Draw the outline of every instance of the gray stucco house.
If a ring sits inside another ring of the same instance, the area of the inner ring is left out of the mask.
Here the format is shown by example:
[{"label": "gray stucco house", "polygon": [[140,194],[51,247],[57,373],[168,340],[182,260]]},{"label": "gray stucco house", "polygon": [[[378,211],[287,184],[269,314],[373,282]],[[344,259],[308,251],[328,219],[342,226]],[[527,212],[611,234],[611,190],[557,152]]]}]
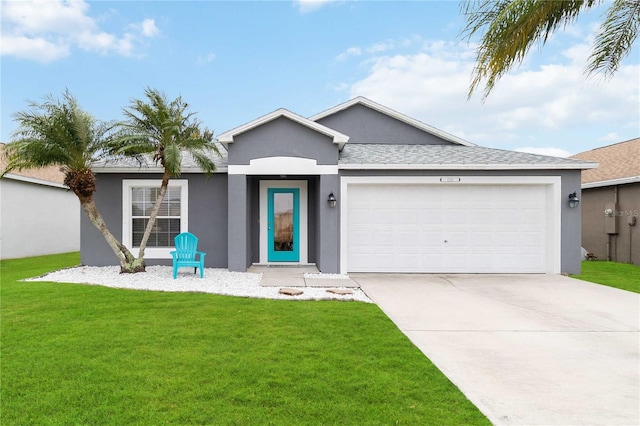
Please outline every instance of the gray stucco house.
[{"label": "gray stucco house", "polygon": [[[569,208],[568,195],[575,192],[580,196],[581,170],[596,166],[589,162],[487,148],[475,145],[360,96],[307,119],[283,108],[218,135],[224,156],[218,160],[218,172],[208,179],[186,158],[181,178],[173,179],[151,246],[147,250],[148,264],[169,264],[173,235],[187,230],[199,236],[201,250],[207,252],[206,266],[244,271],[253,264],[315,264],[322,273],[374,272],[493,273],[578,273],[580,269],[581,223],[580,208]],[[120,164],[95,166],[98,182],[96,202],[112,232],[134,250],[161,175],[159,168]],[[82,220],[81,255],[83,264],[102,265],[118,263],[103,239],[87,220]]]}]

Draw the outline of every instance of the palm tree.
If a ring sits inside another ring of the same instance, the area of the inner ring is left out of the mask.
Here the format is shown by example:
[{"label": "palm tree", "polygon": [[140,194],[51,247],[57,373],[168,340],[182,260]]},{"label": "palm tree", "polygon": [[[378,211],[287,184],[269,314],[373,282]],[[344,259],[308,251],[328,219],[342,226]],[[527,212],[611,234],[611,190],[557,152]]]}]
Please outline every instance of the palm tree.
[{"label": "palm tree", "polygon": [[71,93],[67,90],[63,95],[62,100],[55,99],[49,94],[42,103],[29,102],[29,110],[16,113],[15,119],[18,123],[18,128],[12,135],[13,140],[5,146],[4,154],[8,164],[0,177],[13,170],[19,170],[44,167],[53,165],[59,166],[65,175],[64,182],[77,197],[84,212],[95,227],[100,231],[119,260],[122,270],[126,269],[126,265],[136,260],[126,247],[117,240],[109,230],[97,208],[93,196],[96,190],[95,176],[91,169],[91,164],[105,157],[106,153],[105,149],[111,134],[111,126],[97,121],[89,114],[80,108]]},{"label": "palm tree", "polygon": [[155,89],[145,88],[147,101],[132,99],[129,107],[124,109],[125,121],[119,123],[120,135],[110,152],[117,156],[135,157],[143,165],[149,157],[156,165],[161,165],[164,170],[159,191],[140,243],[138,257],[132,267],[132,272],[144,267],[144,252],[153,229],[171,177],[177,177],[181,173],[183,153],[188,153],[207,176],[216,170],[211,154],[221,155],[213,140],[213,133],[205,128],[201,130],[201,123],[194,117],[195,113],[188,111],[188,104],[179,97],[169,102],[164,94]]},{"label": "palm tree", "polygon": [[[544,44],[559,27],[563,27],[576,20],[581,12],[601,4],[604,0],[465,0],[462,6],[462,11],[468,21],[461,33],[468,39],[477,34],[482,34],[468,95],[470,97],[482,82],[486,80],[483,101],[488,96],[498,79],[514,66],[520,64],[529,50],[536,42]],[[624,57],[628,55],[638,34],[640,23],[640,0],[613,0],[607,10],[595,40],[586,70],[589,75],[600,72],[608,79],[617,71]]]}]

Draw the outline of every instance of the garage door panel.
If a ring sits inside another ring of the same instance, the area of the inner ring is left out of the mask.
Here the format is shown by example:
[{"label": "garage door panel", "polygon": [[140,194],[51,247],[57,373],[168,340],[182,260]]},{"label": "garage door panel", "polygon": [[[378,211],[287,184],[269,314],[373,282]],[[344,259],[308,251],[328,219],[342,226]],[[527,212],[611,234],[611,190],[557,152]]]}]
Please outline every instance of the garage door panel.
[{"label": "garage door panel", "polygon": [[495,243],[495,234],[486,230],[487,229],[483,229],[474,232],[474,236],[469,243],[469,248],[472,249],[475,254],[480,254],[483,250],[490,250],[494,247]]},{"label": "garage door panel", "polygon": [[451,225],[462,224],[467,224],[469,221],[469,213],[468,209],[464,208],[448,208],[446,212],[446,223]]},{"label": "garage door panel", "polygon": [[421,221],[420,223],[424,226],[428,227],[429,226],[441,226],[445,223],[445,218],[441,210],[433,209],[423,209],[420,217]]},{"label": "garage door panel", "polygon": [[520,232],[519,235],[519,247],[523,248],[523,249],[527,248],[531,249],[532,248],[539,249],[543,243],[543,236],[536,232]]},{"label": "garage door panel", "polygon": [[413,250],[411,251],[419,250],[423,246],[425,239],[421,233],[408,231],[399,231],[394,234],[394,246],[400,249],[405,249],[405,251]]},{"label": "garage door panel", "polygon": [[418,225],[421,221],[421,210],[416,208],[407,209],[399,211],[396,217],[396,224],[399,226],[414,226]]},{"label": "garage door panel", "polygon": [[468,223],[472,226],[493,226],[495,223],[495,214],[493,209],[485,208],[480,209],[476,209],[474,214],[470,215]]},{"label": "garage door panel", "polygon": [[347,265],[350,272],[529,272],[546,272],[547,223],[546,188],[542,185],[384,185],[352,185],[348,186],[347,211]]},{"label": "garage door panel", "polygon": [[521,245],[521,233],[516,231],[510,231],[500,230],[496,232],[496,245],[502,248],[507,248],[511,249],[516,248]]}]

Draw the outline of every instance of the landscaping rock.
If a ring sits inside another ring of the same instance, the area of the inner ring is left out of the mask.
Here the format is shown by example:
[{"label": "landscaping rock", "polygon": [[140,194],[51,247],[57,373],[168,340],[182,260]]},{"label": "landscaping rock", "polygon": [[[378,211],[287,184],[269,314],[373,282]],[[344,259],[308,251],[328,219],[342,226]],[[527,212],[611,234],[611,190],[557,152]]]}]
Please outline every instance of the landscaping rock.
[{"label": "landscaping rock", "polygon": [[297,296],[303,294],[303,291],[301,290],[289,288],[282,288],[279,290],[279,294],[282,294],[292,296]]},{"label": "landscaping rock", "polygon": [[331,293],[339,295],[352,295],[353,293],[353,291],[348,289],[327,289],[326,291],[329,293]]}]

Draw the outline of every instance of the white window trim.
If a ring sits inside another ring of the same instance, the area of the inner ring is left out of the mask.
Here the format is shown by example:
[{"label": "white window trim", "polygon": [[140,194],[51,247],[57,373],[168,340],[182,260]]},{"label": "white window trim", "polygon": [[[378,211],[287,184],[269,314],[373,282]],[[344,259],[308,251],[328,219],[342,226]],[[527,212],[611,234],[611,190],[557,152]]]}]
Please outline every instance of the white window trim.
[{"label": "white window trim", "polygon": [[[122,232],[122,242],[131,252],[134,256],[138,256],[139,249],[132,247],[132,239],[131,230],[132,222],[131,199],[131,189],[135,187],[153,187],[160,188],[162,180],[158,179],[125,179],[122,181],[123,187],[123,196],[122,211],[123,215]],[[169,181],[169,187],[179,187],[181,190],[181,209],[180,216],[181,232],[188,232],[188,180],[180,179],[173,179]],[[145,259],[172,259],[170,252],[175,249],[172,247],[147,247],[145,250]]]},{"label": "white window trim", "polygon": [[300,254],[299,262],[286,262],[285,264],[293,265],[300,264],[308,264],[308,203],[307,180],[260,180],[260,264],[284,263],[282,262],[268,262],[268,255],[268,188],[296,188],[300,190],[299,209],[300,209],[299,224],[300,240],[299,238],[300,249],[299,256]]},{"label": "white window trim", "polygon": [[449,178],[458,176],[430,176],[426,177],[402,176],[390,176],[388,177],[341,177],[340,208],[340,274],[347,274],[348,268],[347,260],[348,218],[348,191],[350,187],[365,184],[415,184],[438,185],[509,185],[518,184],[545,185],[547,190],[547,240],[547,274],[559,274],[561,270],[561,203],[564,199],[561,195],[561,176],[460,176],[459,180],[442,182],[441,178]]}]

